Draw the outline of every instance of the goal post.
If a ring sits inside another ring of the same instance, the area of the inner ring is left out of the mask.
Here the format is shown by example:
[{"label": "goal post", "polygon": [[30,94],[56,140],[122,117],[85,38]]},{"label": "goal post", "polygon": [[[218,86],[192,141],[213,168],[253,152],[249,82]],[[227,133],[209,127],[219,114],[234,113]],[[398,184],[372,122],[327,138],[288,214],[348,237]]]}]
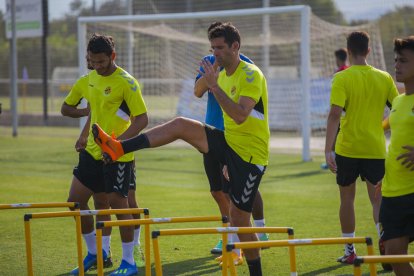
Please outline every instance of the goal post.
[{"label": "goal post", "polygon": [[337,26],[324,21],[312,14],[308,5],[289,6],[202,12],[154,14],[146,15],[100,16],[78,18],[78,36],[79,70],[80,74],[87,73],[85,54],[88,39],[93,32],[108,34],[114,37],[117,56],[116,61],[118,65],[128,70],[140,83],[147,106],[151,125],[155,125],[171,119],[176,116],[184,116],[203,121],[206,107],[206,97],[200,100],[193,95],[194,84],[200,59],[209,53],[210,46],[207,36],[207,28],[214,21],[231,22],[239,29],[241,36],[241,52],[252,60],[264,73],[267,80],[269,97],[269,123],[272,135],[297,139],[304,162],[311,160],[311,140],[316,139],[321,140],[324,136],[329,105],[330,83],[335,67],[334,50],[346,46],[345,35],[353,30],[367,30],[376,45],[371,53],[371,64],[384,70],[382,50],[379,34],[373,24],[354,27]]}]

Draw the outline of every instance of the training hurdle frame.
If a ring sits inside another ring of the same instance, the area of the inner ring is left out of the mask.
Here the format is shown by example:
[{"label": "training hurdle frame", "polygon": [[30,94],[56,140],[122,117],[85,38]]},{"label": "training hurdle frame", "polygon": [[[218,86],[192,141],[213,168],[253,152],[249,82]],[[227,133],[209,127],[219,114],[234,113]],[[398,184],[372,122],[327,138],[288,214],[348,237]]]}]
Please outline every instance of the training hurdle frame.
[{"label": "training hurdle frame", "polygon": [[[4,204],[0,204],[0,210],[20,209],[24,209],[45,208],[61,208],[59,207],[71,208],[75,210],[79,210],[79,203],[77,202],[47,202],[45,203],[24,203]],[[30,258],[27,249],[27,243],[26,245],[27,270],[28,275],[33,275],[32,265],[31,250],[30,253]],[[80,262],[82,266],[83,267],[82,259]],[[78,263],[79,265],[79,261],[78,259]]]},{"label": "training hurdle frame", "polygon": [[[225,216],[196,216],[192,217],[174,217],[158,218],[138,219],[128,220],[106,221],[98,221],[96,224],[97,255],[97,276],[104,276],[103,270],[102,253],[102,229],[106,227],[142,225],[146,226],[145,227],[145,242],[149,244],[150,240],[150,225],[153,224],[180,223],[198,222],[202,222],[221,221],[223,224],[223,226],[227,226],[228,222],[228,218]],[[151,276],[151,266],[150,253],[149,246],[145,248],[145,276]]]},{"label": "training hurdle frame", "polygon": [[[294,239],[294,230],[290,227],[223,227],[219,228],[197,228],[175,229],[166,229],[154,231],[152,233],[152,237],[155,261],[156,276],[162,276],[162,268],[158,240],[158,236],[186,235],[209,234],[222,234],[223,244],[227,244],[228,239],[227,234],[230,233],[244,234],[255,233],[287,233],[289,239]],[[236,273],[235,267],[231,255],[231,250],[227,251],[227,247],[223,247],[222,256],[223,256],[222,275],[228,275],[228,263],[230,268],[231,273]],[[291,260],[295,255],[295,250],[294,246],[289,246],[289,253]],[[296,271],[296,266],[295,262],[291,262],[291,271]]]},{"label": "training hurdle frame", "polygon": [[[387,263],[403,263],[414,262],[414,255],[379,255],[381,256],[375,255],[372,255],[368,256],[358,256],[354,261],[354,276],[360,276],[362,275],[361,268],[361,264],[367,263],[365,264]],[[377,276],[377,271],[375,270],[375,271],[370,273],[370,276]]]},{"label": "training hurdle frame", "polygon": [[[240,242],[226,245],[227,253],[236,248],[241,249],[261,248],[272,247],[282,247],[291,246],[295,247],[298,246],[321,245],[333,245],[351,243],[365,243],[367,246],[367,251],[370,256],[374,255],[372,240],[370,237],[359,237],[347,238],[340,237],[336,238],[325,238],[303,239],[282,240],[272,241],[243,242]],[[374,264],[370,264],[370,272],[375,274],[376,269]],[[297,272],[294,274],[290,274],[293,276],[298,276]],[[237,276],[237,273],[232,275],[232,271],[230,271],[232,276]],[[296,264],[296,256],[295,259],[290,261],[294,261]]]},{"label": "training hurdle frame", "polygon": [[[96,210],[81,210],[73,211],[51,212],[25,214],[24,217],[25,234],[26,250],[27,257],[28,275],[33,276],[33,267],[32,250],[31,239],[30,220],[33,219],[49,218],[68,217],[75,217],[76,231],[77,251],[78,259],[79,275],[82,276],[84,275],[84,271],[82,255],[81,221],[80,218],[81,216],[104,215],[129,214],[134,214],[149,213],[148,209],[144,208],[131,208],[129,209],[118,209]],[[101,259],[102,257],[102,251],[101,253]]]}]

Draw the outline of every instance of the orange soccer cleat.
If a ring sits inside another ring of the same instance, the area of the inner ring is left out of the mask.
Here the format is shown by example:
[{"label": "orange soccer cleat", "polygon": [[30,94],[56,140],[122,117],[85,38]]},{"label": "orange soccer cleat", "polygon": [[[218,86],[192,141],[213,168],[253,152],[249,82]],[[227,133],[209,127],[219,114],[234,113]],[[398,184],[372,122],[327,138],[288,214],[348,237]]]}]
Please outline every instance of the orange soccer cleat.
[{"label": "orange soccer cleat", "polygon": [[100,128],[98,124],[97,125],[96,123],[92,125],[92,135],[93,133],[95,143],[100,147],[103,153],[103,158],[106,163],[114,162],[122,156],[124,155],[124,151],[120,142],[114,138],[113,138],[106,133]]}]

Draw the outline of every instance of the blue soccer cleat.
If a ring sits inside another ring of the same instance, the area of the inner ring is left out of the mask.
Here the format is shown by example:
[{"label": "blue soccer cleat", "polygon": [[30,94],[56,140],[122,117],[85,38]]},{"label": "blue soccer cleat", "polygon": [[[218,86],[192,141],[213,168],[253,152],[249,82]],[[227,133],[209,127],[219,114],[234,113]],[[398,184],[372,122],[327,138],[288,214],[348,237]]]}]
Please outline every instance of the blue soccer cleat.
[{"label": "blue soccer cleat", "polygon": [[212,249],[211,248],[211,252],[210,250],[211,254],[222,254],[222,240],[220,239],[216,246]]},{"label": "blue soccer cleat", "polygon": [[[86,272],[93,267],[96,267],[97,263],[97,255],[92,254],[88,252],[87,256],[83,259],[84,272]],[[79,267],[77,267],[70,272],[71,275],[79,275]],[[103,257],[105,261],[107,258],[106,254],[107,253],[103,252]]]},{"label": "blue soccer cleat", "polygon": [[135,264],[133,265],[129,264],[127,261],[123,260],[122,260],[121,264],[117,270],[110,274],[110,276],[133,276],[138,275],[138,269]]}]

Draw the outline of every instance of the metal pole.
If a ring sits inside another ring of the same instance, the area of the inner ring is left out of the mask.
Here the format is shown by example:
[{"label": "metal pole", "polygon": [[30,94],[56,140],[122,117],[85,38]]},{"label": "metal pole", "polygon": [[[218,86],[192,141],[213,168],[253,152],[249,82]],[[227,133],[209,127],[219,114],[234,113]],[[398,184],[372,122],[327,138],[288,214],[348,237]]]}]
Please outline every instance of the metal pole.
[{"label": "metal pole", "polygon": [[43,33],[41,42],[42,46],[42,61],[43,65],[42,68],[43,90],[43,116],[44,124],[47,125],[48,117],[48,77],[47,54],[47,47],[48,25],[48,1],[46,0],[42,0],[42,13],[43,29]]},{"label": "metal pole", "polygon": [[16,23],[16,5],[15,0],[11,0],[11,29],[12,37],[10,42],[11,44],[11,69],[10,67],[11,73],[11,101],[12,121],[12,125],[13,129],[12,133],[13,137],[17,137],[18,120],[17,103],[18,92],[17,81],[17,46]]}]

